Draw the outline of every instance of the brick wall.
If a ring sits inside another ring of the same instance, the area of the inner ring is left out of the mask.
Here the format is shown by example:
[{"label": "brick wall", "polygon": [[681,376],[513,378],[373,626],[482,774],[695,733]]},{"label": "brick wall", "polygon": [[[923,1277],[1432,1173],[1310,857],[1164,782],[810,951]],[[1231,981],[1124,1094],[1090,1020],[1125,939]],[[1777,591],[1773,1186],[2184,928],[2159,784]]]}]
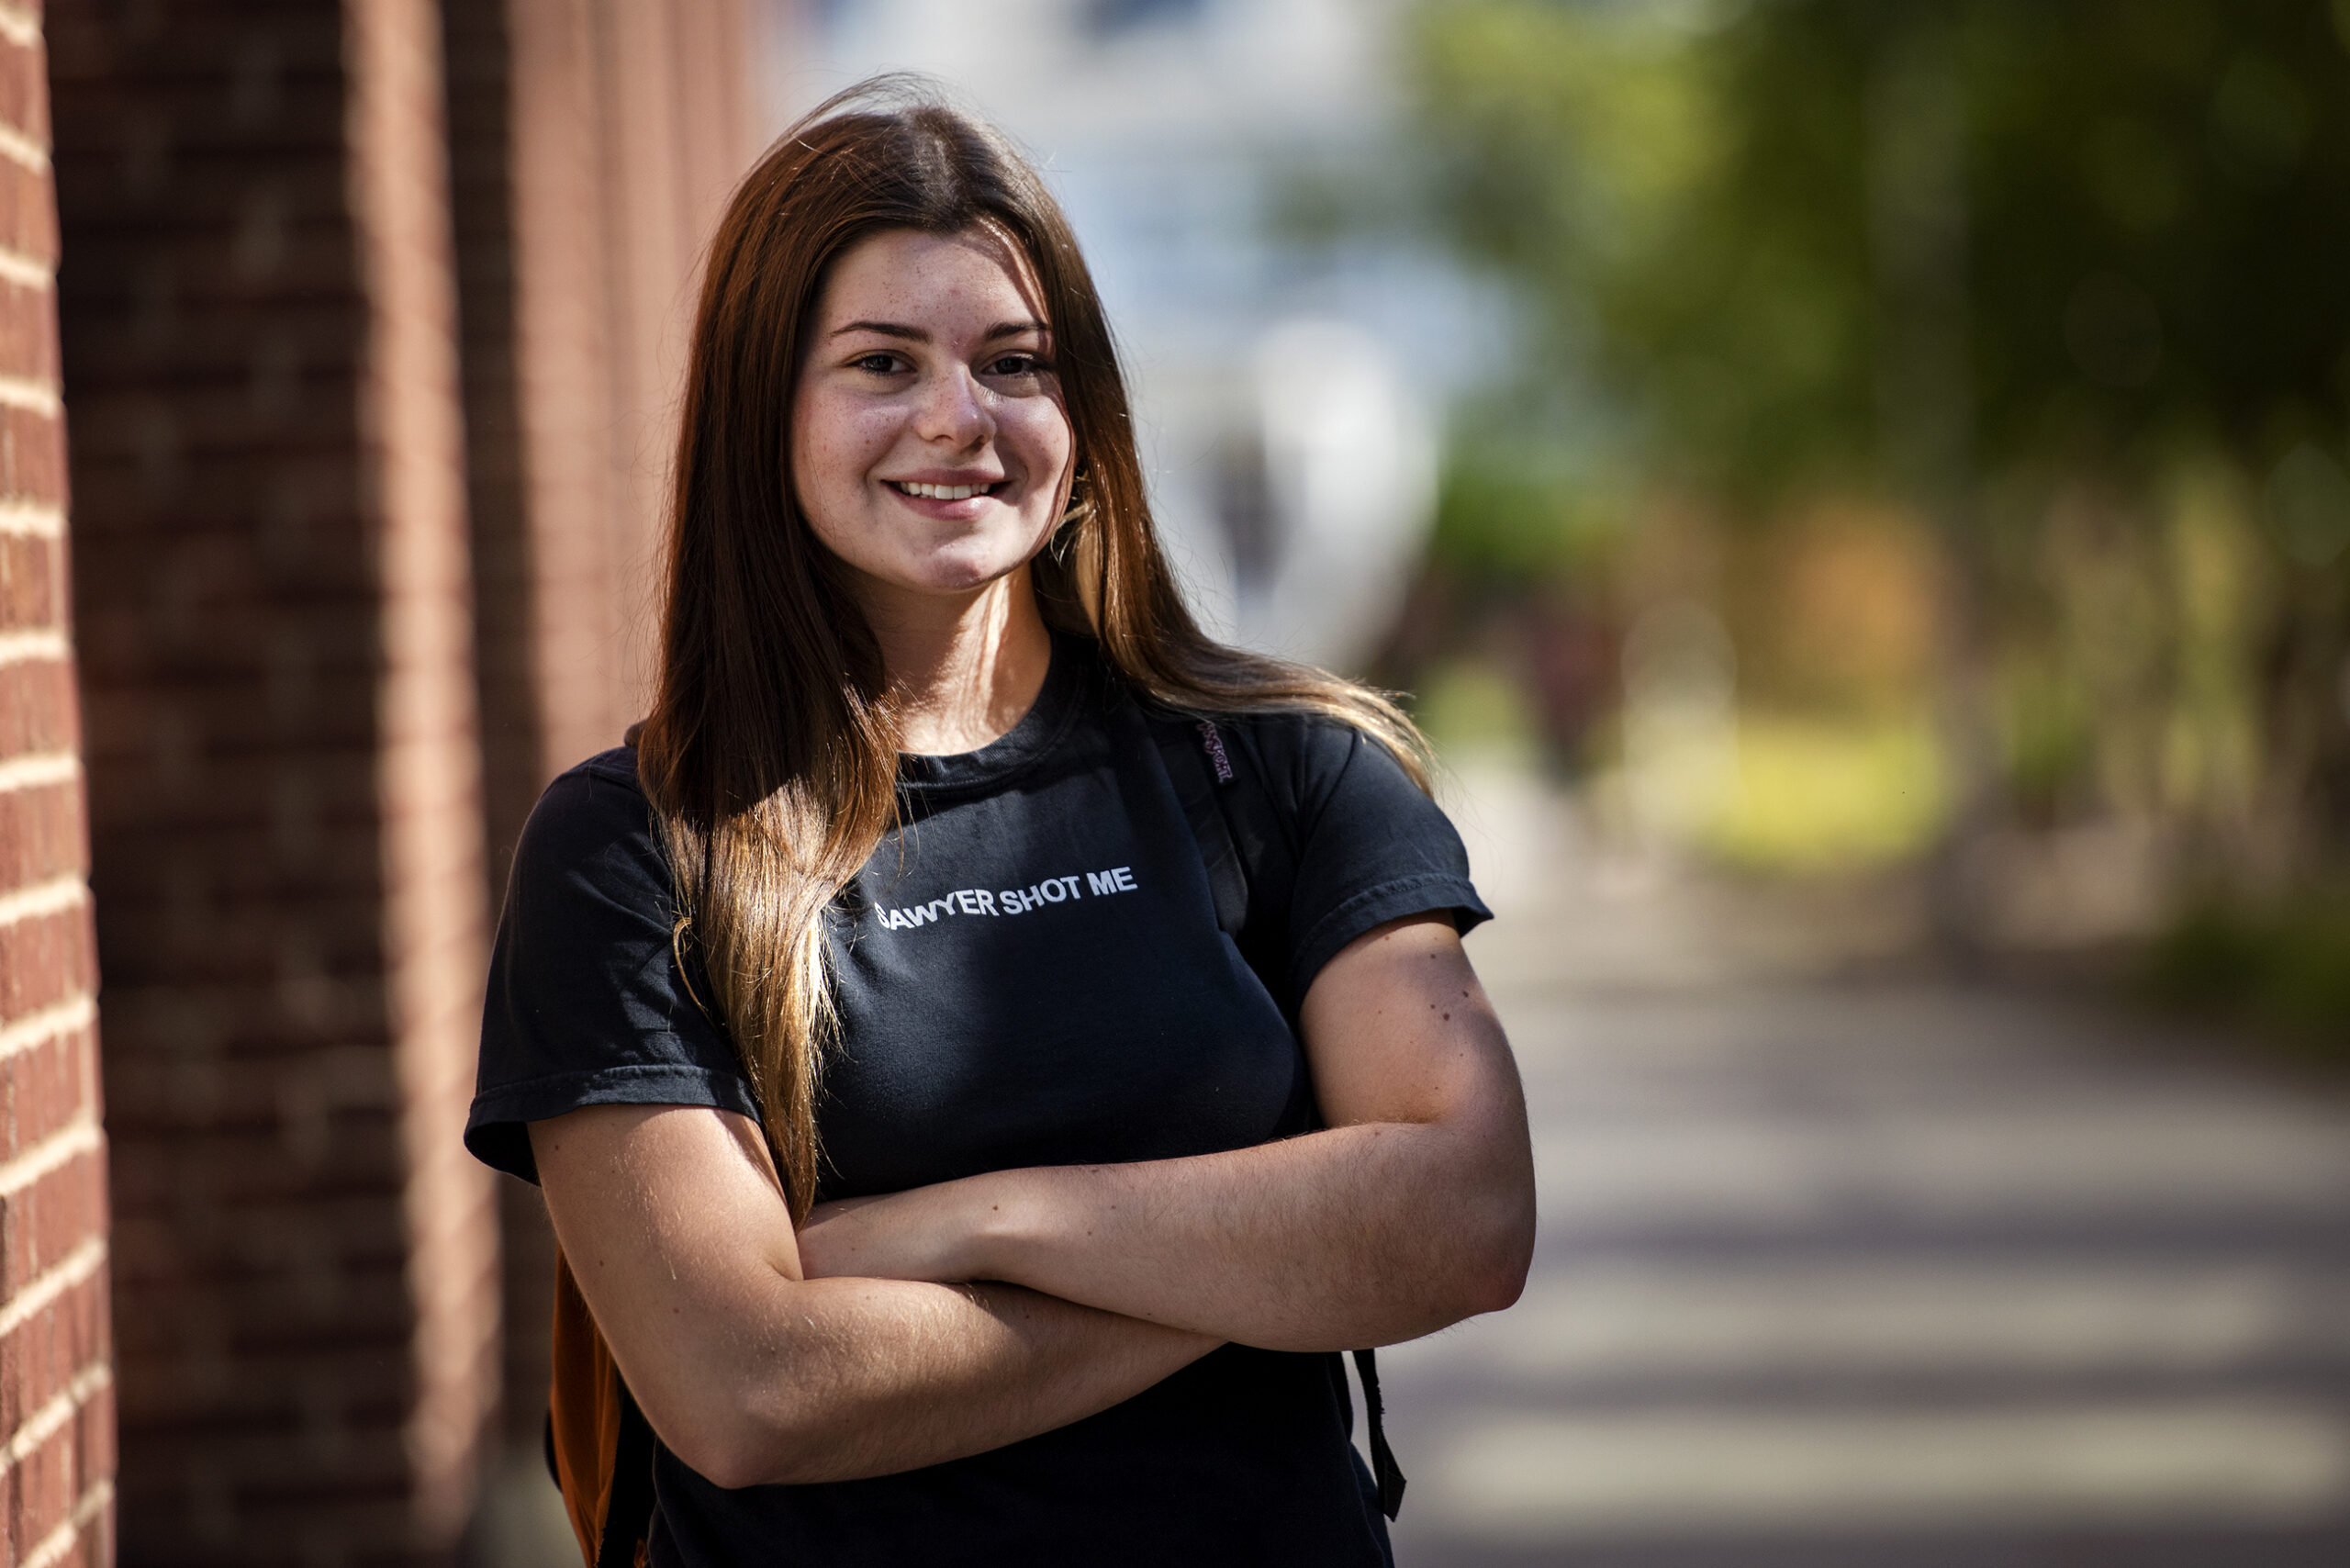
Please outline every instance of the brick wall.
[{"label": "brick wall", "polygon": [[60,198],[72,261],[62,280],[65,390],[75,414],[76,549],[99,948],[106,973],[106,1079],[114,1162],[123,1557],[129,1562],[361,1563],[446,1561],[468,1508],[480,1428],[494,1394],[496,1247],[488,1185],[455,1141],[469,1085],[484,919],[469,610],[436,9],[428,0],[62,0],[50,7]]},{"label": "brick wall", "polygon": [[473,1091],[487,934],[472,634],[473,618],[438,4],[433,0],[344,0],[352,193],[369,317],[360,385],[361,449],[384,622],[377,680],[376,790],[383,876],[386,1005],[398,1084],[413,1394],[403,1428],[414,1507],[410,1525],[420,1544],[453,1543],[470,1516],[485,1421],[497,1409],[497,1226],[488,1173],[464,1150],[460,1136]]},{"label": "brick wall", "polygon": [[[428,1563],[455,1553],[503,1382],[518,1444],[543,1409],[548,1237],[533,1194],[508,1183],[509,1372],[498,1377],[499,1253],[493,1189],[456,1141],[470,1085],[486,907],[529,803],[553,771],[612,741],[643,704],[651,578],[678,366],[700,244],[747,157],[750,0],[52,0],[47,15],[66,267],[55,290],[39,10],[0,0],[0,1443],[10,1544],[108,1556],[110,1406],[119,1406],[121,1551],[129,1562]],[[107,1256],[74,692],[64,637],[62,389],[74,412],[75,549],[96,946],[105,970],[117,1348],[109,1382]]]},{"label": "brick wall", "polygon": [[[556,771],[612,745],[643,709],[650,664],[651,595],[683,348],[704,244],[722,201],[754,153],[747,101],[752,28],[744,0],[508,0],[449,9],[445,28],[454,217],[458,241],[489,873],[494,899],[528,810]],[[545,1401],[552,1237],[534,1189],[503,1179],[507,1438],[532,1467]]]},{"label": "brick wall", "polygon": [[680,374],[703,250],[722,202],[755,151],[748,91],[758,31],[744,0],[493,0],[449,9],[445,31],[460,285],[489,846],[494,888],[530,805],[554,771],[614,743],[650,694],[652,598]]},{"label": "brick wall", "polygon": [[[500,898],[514,843],[539,791],[559,767],[613,743],[625,724],[612,678],[614,612],[608,557],[615,498],[603,437],[611,413],[595,103],[597,42],[590,15],[580,0],[519,0],[453,8],[445,24],[453,202],[458,246],[489,897]],[[553,1237],[534,1188],[501,1177],[504,1438],[528,1484],[546,1402]]]},{"label": "brick wall", "polygon": [[753,157],[748,85],[756,30],[744,0],[604,0],[595,9],[610,70],[599,116],[607,255],[612,267],[610,350],[614,402],[605,443],[621,492],[611,554],[619,574],[615,677],[632,717],[643,708],[654,673],[653,633],[659,521],[666,504],[677,398],[703,253],[724,199]]},{"label": "brick wall", "polygon": [[93,950],[80,740],[70,634],[65,470],[53,280],[58,258],[44,44],[39,7],[0,0],[0,1537],[9,1563],[101,1563],[112,1561],[113,1386],[108,1334],[106,1154],[99,1121]]}]

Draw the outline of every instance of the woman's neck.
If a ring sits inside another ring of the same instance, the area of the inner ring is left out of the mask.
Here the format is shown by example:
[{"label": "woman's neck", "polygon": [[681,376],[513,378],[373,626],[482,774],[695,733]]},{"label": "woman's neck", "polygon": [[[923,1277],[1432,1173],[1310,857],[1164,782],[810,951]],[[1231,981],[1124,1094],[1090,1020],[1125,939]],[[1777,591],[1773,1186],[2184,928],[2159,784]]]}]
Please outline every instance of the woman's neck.
[{"label": "woman's neck", "polygon": [[1050,666],[1051,643],[1024,566],[962,601],[895,595],[870,597],[864,607],[879,647],[899,715],[901,750],[920,755],[957,755],[980,748],[1011,730],[1034,704]]}]

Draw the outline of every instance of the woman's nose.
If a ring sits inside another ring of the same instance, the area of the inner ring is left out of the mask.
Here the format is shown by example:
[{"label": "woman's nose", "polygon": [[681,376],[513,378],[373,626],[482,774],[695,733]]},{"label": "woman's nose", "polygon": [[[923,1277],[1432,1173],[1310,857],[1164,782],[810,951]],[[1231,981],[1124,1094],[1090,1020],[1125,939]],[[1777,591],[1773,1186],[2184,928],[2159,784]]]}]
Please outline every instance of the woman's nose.
[{"label": "woman's nose", "polygon": [[976,379],[966,366],[955,365],[925,382],[917,413],[917,433],[925,441],[948,442],[959,448],[974,445],[993,433],[994,420]]}]

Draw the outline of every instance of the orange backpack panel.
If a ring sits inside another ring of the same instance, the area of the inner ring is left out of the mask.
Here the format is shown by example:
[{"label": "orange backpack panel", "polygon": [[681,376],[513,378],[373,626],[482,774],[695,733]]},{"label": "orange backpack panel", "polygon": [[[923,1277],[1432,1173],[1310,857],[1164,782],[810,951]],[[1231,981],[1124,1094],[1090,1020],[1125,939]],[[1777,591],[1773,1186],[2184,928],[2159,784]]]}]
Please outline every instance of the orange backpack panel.
[{"label": "orange backpack panel", "polygon": [[[638,1568],[645,1562],[652,1503],[650,1485],[651,1434],[629,1394],[565,1259],[558,1248],[555,1271],[547,1452],[588,1568]],[[616,1529],[621,1536],[607,1543],[606,1535]]]}]

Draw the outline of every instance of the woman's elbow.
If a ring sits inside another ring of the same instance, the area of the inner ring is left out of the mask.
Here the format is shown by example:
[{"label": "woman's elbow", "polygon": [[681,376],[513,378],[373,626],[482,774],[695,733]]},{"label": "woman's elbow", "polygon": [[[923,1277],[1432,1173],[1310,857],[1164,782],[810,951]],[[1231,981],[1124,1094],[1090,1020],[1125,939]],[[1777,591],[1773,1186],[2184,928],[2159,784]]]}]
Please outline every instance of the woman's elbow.
[{"label": "woman's elbow", "polygon": [[664,1445],[678,1462],[717,1487],[731,1490],[775,1479],[768,1473],[775,1457],[765,1434],[755,1433],[746,1421],[722,1418],[706,1410],[687,1422],[655,1419],[653,1424]]},{"label": "woman's elbow", "polygon": [[1504,1310],[1520,1299],[1530,1266],[1537,1227],[1531,1179],[1501,1183],[1483,1196],[1471,1223],[1463,1225],[1458,1233],[1464,1244],[1451,1271],[1457,1285],[1460,1318]]},{"label": "woman's elbow", "polygon": [[769,1456],[747,1444],[718,1443],[686,1449],[671,1447],[677,1459],[717,1488],[730,1490],[788,1480],[768,1462]]},{"label": "woman's elbow", "polygon": [[752,1408],[747,1402],[721,1397],[696,1401],[690,1409],[647,1413],[665,1447],[681,1462],[717,1487],[730,1490],[762,1484],[792,1484],[827,1478],[819,1473],[826,1444],[788,1412]]},{"label": "woman's elbow", "polygon": [[1516,1304],[1523,1293],[1530,1262],[1530,1250],[1494,1259],[1483,1268],[1472,1271],[1465,1280],[1462,1318],[1505,1310]]},{"label": "woman's elbow", "polygon": [[707,1443],[691,1452],[672,1448],[677,1458],[715,1486],[728,1490],[767,1484],[800,1484],[844,1479],[838,1465],[838,1445],[795,1439],[788,1434],[746,1431],[733,1438]]}]

